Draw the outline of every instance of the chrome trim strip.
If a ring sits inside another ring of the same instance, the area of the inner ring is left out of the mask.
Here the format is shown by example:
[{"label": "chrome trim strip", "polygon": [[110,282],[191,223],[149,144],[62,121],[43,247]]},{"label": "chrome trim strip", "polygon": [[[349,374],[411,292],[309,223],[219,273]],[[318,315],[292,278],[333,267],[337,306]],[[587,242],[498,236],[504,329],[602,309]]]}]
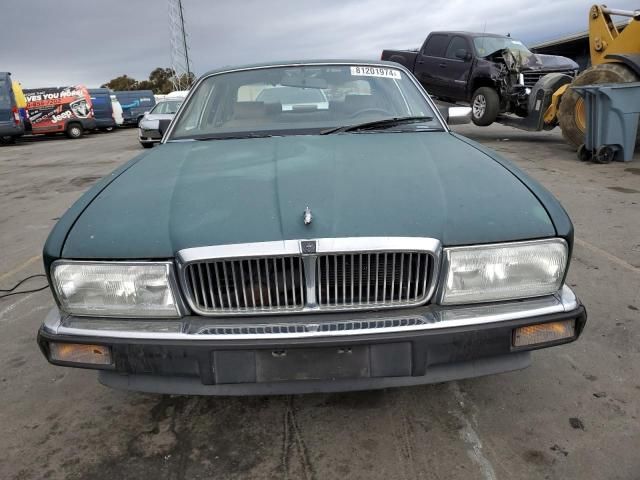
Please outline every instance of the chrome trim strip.
[{"label": "chrome trim strip", "polygon": [[300,245],[299,240],[285,240],[281,241],[261,242],[198,247],[185,249],[178,251],[177,257],[180,264],[184,265],[199,261],[214,259],[246,259],[259,257],[297,255],[301,254]]},{"label": "chrome trim strip", "polygon": [[571,289],[565,284],[560,291],[555,294],[556,298],[561,302],[566,312],[571,311],[577,308],[580,302],[577,297]]},{"label": "chrome trim strip", "polygon": [[[48,314],[44,324],[45,330],[53,334],[83,337],[116,338],[133,340],[140,339],[171,340],[236,340],[281,339],[349,336],[376,333],[405,333],[493,323],[572,311],[578,307],[579,303],[569,287],[565,286],[554,295],[525,300],[461,307],[446,307],[435,305],[416,309],[412,313],[400,312],[396,315],[373,312],[369,315],[353,312],[354,317],[350,320],[348,312],[340,314],[345,320],[337,320],[343,324],[351,321],[354,325],[364,322],[396,321],[409,318],[413,319],[410,325],[382,328],[355,329],[329,332],[313,331],[320,323],[316,317],[312,323],[303,321],[268,323],[238,323],[218,321],[202,317],[186,317],[180,320],[134,320],[96,319],[80,317],[67,317],[61,321],[59,309],[55,308]],[[294,333],[234,334],[199,334],[207,325],[210,321],[210,327],[273,327],[279,325],[295,326],[300,325],[307,327],[307,331]],[[330,319],[327,323],[336,322]]]},{"label": "chrome trim strip", "polygon": [[[207,317],[218,317],[223,316],[232,317],[253,315],[260,316],[285,314],[316,313],[411,307],[424,304],[431,299],[437,286],[440,272],[441,242],[437,239],[422,237],[344,237],[332,238],[289,240],[196,247],[180,250],[177,254],[178,273],[185,299],[192,311]],[[302,256],[304,265],[307,294],[307,303],[301,308],[296,307],[286,308],[272,307],[272,309],[248,309],[244,311],[207,311],[201,309],[192,297],[188,286],[187,267],[192,264],[207,261],[237,260],[269,258],[277,258],[283,256]],[[326,305],[320,306],[316,298],[315,287],[319,270],[315,266],[320,259],[328,254],[371,253],[377,252],[417,252],[430,254],[433,266],[430,272],[429,287],[424,296],[415,301],[398,302],[385,304],[341,305],[336,306]],[[303,242],[316,242],[316,254],[305,254],[302,247]],[[313,271],[309,267],[309,263],[314,263]]]},{"label": "chrome trim strip", "polygon": [[317,255],[306,255],[302,257],[305,276],[306,302],[308,308],[316,308],[318,304],[318,300],[316,294],[316,283]]},{"label": "chrome trim strip", "polygon": [[[160,143],[166,143],[173,131],[178,121],[186,109],[188,103],[203,82],[212,77],[225,74],[246,71],[259,70],[275,68],[291,68],[321,66],[344,65],[350,66],[353,65],[378,66],[383,65],[388,68],[393,68],[403,71],[418,90],[429,106],[445,131],[450,132],[450,128],[433,100],[411,72],[404,66],[393,62],[377,63],[357,61],[352,62],[340,61],[336,62],[326,61],[327,62],[292,63],[265,65],[241,68],[232,68],[228,70],[220,71],[202,76],[190,89],[181,106],[167,130],[163,136]],[[173,141],[189,141],[189,139],[172,140]]]}]

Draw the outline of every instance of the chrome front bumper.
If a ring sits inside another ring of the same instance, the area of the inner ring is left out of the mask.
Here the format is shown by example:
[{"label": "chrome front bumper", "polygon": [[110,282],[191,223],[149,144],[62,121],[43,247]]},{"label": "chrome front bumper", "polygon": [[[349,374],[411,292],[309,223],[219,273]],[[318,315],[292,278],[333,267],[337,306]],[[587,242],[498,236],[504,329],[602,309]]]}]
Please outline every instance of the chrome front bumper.
[{"label": "chrome front bumper", "polygon": [[57,308],[50,311],[41,329],[47,334],[64,337],[113,339],[177,341],[189,340],[195,342],[211,340],[282,340],[349,337],[361,335],[407,333],[470,327],[572,312],[581,305],[570,287],[564,286],[557,294],[532,299],[459,307],[434,305],[405,309],[381,311],[328,313],[312,315],[271,316],[267,317],[218,318],[189,316],[178,319],[118,319],[66,316],[61,315]]}]

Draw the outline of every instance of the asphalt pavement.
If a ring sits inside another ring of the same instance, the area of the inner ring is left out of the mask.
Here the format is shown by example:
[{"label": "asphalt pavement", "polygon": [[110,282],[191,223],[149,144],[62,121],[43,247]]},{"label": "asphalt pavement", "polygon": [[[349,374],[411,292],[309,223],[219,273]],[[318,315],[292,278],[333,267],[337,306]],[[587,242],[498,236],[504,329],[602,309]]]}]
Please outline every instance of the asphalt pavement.
[{"label": "asphalt pavement", "polygon": [[[97,383],[95,372],[50,366],[36,347],[36,331],[54,300],[48,290],[0,298],[0,479],[199,479],[203,478],[314,479],[640,479],[640,154],[633,162],[602,165],[580,163],[557,131],[530,134],[501,126],[486,127],[462,126],[455,129],[505,155],[558,196],[575,223],[576,240],[568,282],[588,307],[589,321],[579,342],[533,353],[533,365],[523,371],[443,384],[357,393],[238,398],[165,396],[111,390]],[[52,138],[27,139],[17,146],[0,146],[0,289],[7,289],[26,276],[42,273],[41,252],[46,236],[57,219],[91,184],[140,152],[135,130],[122,130],[78,139]],[[36,289],[45,284],[41,277],[28,280],[21,288]]]}]

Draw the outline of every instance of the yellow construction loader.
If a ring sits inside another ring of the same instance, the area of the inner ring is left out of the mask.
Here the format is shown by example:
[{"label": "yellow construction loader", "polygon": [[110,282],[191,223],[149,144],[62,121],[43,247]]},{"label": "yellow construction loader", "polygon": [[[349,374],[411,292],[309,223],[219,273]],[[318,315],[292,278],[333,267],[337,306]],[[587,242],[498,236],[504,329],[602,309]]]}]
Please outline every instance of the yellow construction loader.
[{"label": "yellow construction loader", "polygon": [[[640,81],[640,10],[631,11],[611,9],[603,5],[593,5],[589,12],[589,37],[591,66],[578,75],[561,72],[548,73],[540,77],[532,87],[526,88],[526,77],[531,75],[531,70],[522,69],[517,61],[507,62],[510,75],[502,75],[507,85],[506,90],[512,94],[513,103],[525,106],[516,111],[517,115],[505,114],[498,115],[496,122],[529,131],[550,130],[559,126],[566,141],[576,148],[585,143],[586,117],[585,101],[570,87],[605,83],[614,84]],[[621,29],[612,20],[612,16],[622,16],[630,19]],[[511,78],[519,78],[518,84],[508,82]],[[502,59],[509,58],[508,52],[503,52]],[[640,132],[637,137],[640,145]]]},{"label": "yellow construction loader", "polygon": [[[571,87],[584,85],[610,83],[623,83],[640,81],[640,10],[630,11],[611,9],[603,5],[593,5],[589,13],[589,38],[591,66],[578,75],[572,82],[563,85],[552,93],[548,107],[544,110],[542,123],[544,130],[559,125],[565,139],[572,145],[577,147],[584,142],[586,123],[586,112],[584,101]],[[622,29],[618,29],[612,20],[612,15],[630,17],[629,23]]]}]

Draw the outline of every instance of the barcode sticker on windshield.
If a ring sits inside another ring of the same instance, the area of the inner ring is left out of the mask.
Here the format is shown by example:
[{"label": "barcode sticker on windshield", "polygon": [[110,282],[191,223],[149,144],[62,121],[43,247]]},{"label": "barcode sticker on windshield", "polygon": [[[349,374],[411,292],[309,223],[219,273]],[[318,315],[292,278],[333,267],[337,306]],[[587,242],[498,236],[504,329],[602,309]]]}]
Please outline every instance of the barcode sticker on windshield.
[{"label": "barcode sticker on windshield", "polygon": [[369,66],[351,66],[351,76],[364,76],[377,77],[397,79],[401,79],[401,72],[397,70],[390,68],[379,67]]}]

